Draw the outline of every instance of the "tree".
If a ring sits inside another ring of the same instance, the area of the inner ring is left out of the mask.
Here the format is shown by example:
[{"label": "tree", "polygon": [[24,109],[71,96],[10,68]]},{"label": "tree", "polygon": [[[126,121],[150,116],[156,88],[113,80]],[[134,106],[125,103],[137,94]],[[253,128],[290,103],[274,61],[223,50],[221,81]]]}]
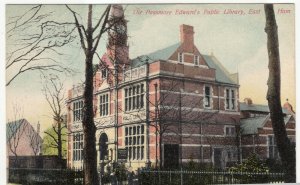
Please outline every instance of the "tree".
[{"label": "tree", "polygon": [[[51,127],[50,127],[45,131],[54,137],[55,137],[55,140],[50,136],[46,134],[43,138],[43,140],[42,151],[43,155],[58,155],[57,144],[55,141],[56,140],[57,142],[57,135],[53,128]],[[67,153],[66,138],[67,140],[67,129],[62,129],[62,145],[61,143],[62,149],[62,158],[65,158]],[[57,131],[57,128],[56,129]]]},{"label": "tree", "polygon": [[53,12],[46,12],[42,9],[44,5],[35,5],[26,11],[22,15],[11,17],[9,17],[6,26],[6,30],[7,42],[9,46],[6,51],[6,64],[5,68],[7,73],[7,77],[6,86],[8,86],[18,77],[22,74],[29,71],[52,72],[65,72],[69,73],[72,72],[71,68],[60,63],[57,57],[64,55],[60,52],[62,48],[72,42],[75,38],[73,32],[76,28],[74,24],[66,23],[60,23],[49,20]]},{"label": "tree", "polygon": [[[35,156],[39,154],[41,152],[42,140],[42,139],[39,134],[39,130],[35,131],[33,127],[31,125],[27,125],[31,127],[32,128],[28,129],[27,128],[26,135],[29,139],[29,143]],[[38,123],[38,127],[40,126]]]},{"label": "tree", "polygon": [[285,173],[285,182],[296,182],[296,177],[295,148],[288,139],[283,117],[280,97],[280,81],[281,77],[280,70],[280,64],[279,47],[278,34],[276,21],[273,6],[272,4],[265,4],[264,7],[265,11],[266,21],[265,31],[267,34],[267,45],[269,61],[269,68],[268,89],[267,96],[268,104],[270,111],[270,115],[272,123],[273,131],[275,136],[278,149],[282,163],[284,167]]},{"label": "tree", "polygon": [[97,170],[97,162],[96,139],[96,127],[94,121],[94,116],[93,93],[93,58],[101,38],[103,34],[107,31],[107,27],[110,9],[110,5],[108,5],[106,9],[103,13],[98,21],[94,27],[93,24],[93,6],[89,4],[88,8],[87,27],[79,23],[76,12],[74,11],[68,6],[67,7],[73,15],[75,22],[76,27],[79,35],[81,46],[84,52],[85,56],[85,80],[83,98],[84,100],[83,117],[82,123],[84,136],[84,185],[95,185],[99,184]]},{"label": "tree", "polygon": [[52,112],[52,116],[54,120],[54,122],[51,129],[44,132],[44,133],[53,140],[49,142],[49,147],[54,148],[56,148],[58,158],[61,163],[61,167],[62,167],[63,151],[63,145],[66,141],[66,119],[64,116],[63,111],[64,103],[65,99],[64,94],[65,93],[63,84],[60,80],[57,75],[51,75],[50,78],[45,77],[45,83],[44,83],[42,91],[48,104],[50,107]]},{"label": "tree", "polygon": [[[162,154],[163,139],[166,133],[172,133],[178,136],[179,142],[181,144],[183,143],[182,139],[190,137],[198,131],[194,129],[201,126],[199,125],[205,123],[213,118],[217,111],[209,112],[197,111],[196,108],[202,107],[204,100],[202,97],[193,97],[187,94],[193,92],[185,92],[184,87],[184,81],[173,79],[163,78],[160,80],[160,84],[155,84],[155,88],[159,89],[159,96],[157,90],[156,90],[154,103],[150,101],[148,102],[156,107],[154,111],[150,111],[150,125],[156,129],[157,137],[160,141],[157,141],[159,149],[159,168],[162,168],[163,157]],[[182,157],[183,152],[181,146],[179,152],[180,162],[180,166],[182,166]],[[188,135],[183,136],[183,130],[191,130]]]}]

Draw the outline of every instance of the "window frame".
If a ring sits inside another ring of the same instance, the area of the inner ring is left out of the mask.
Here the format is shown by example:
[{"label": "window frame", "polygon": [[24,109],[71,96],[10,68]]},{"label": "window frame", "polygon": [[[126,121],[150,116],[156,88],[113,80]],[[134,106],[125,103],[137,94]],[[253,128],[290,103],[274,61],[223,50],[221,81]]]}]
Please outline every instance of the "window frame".
[{"label": "window frame", "polygon": [[181,52],[179,52],[178,55],[178,62],[180,63],[184,63],[184,54]]},{"label": "window frame", "polygon": [[237,100],[236,102],[237,98],[237,92],[236,94],[237,90],[234,88],[225,88],[225,98],[224,96],[225,102],[225,110],[227,110],[236,111],[237,109]]},{"label": "window frame", "polygon": [[194,64],[195,66],[199,66],[199,55],[194,55]]},{"label": "window frame", "polygon": [[123,145],[124,145],[127,152],[127,160],[130,161],[141,161],[145,160],[146,137],[146,128],[145,124],[140,124],[138,125],[133,125],[125,126],[124,129],[124,141]]},{"label": "window frame", "polygon": [[[99,97],[99,116],[102,117],[109,116],[110,114],[110,98],[109,93],[103,93],[105,94],[100,94]],[[104,102],[103,100],[104,97]]]},{"label": "window frame", "polygon": [[128,112],[140,110],[145,108],[145,87],[146,87],[144,83],[140,83],[138,84],[131,85],[129,86],[124,88],[123,92],[124,94],[124,106],[123,108],[125,112]]},{"label": "window frame", "polygon": [[73,146],[72,151],[73,149],[72,154],[72,161],[82,161],[83,159],[83,133],[74,133],[73,136]]},{"label": "window frame", "polygon": [[[236,130],[235,126],[228,125],[224,127],[224,135],[227,136],[236,136]],[[230,132],[227,132],[227,130],[228,128],[229,130],[228,131]]]},{"label": "window frame", "polygon": [[[212,89],[211,85],[204,85],[204,90],[203,97],[204,95],[203,107],[206,109],[211,109],[212,107],[213,102],[212,99],[213,98],[212,95]],[[209,95],[207,96],[206,92],[206,88],[209,88]],[[206,99],[208,96],[208,100]],[[208,102],[208,106],[207,104]]]},{"label": "window frame", "polygon": [[101,77],[102,79],[106,79],[108,75],[108,70],[106,68],[102,68],[104,69],[101,69]]},{"label": "window frame", "polygon": [[79,122],[82,121],[83,115],[83,113],[84,101],[80,99],[81,100],[77,100],[73,102],[73,120],[74,124],[75,122]]}]

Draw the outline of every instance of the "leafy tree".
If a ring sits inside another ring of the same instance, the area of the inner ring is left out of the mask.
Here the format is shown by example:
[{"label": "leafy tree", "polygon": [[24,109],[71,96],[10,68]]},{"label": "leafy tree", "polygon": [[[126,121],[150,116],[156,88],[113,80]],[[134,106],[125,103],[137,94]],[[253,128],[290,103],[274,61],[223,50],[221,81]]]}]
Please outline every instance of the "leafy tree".
[{"label": "leafy tree", "polygon": [[[58,155],[57,146],[53,139],[53,138],[48,135],[45,135],[43,138],[42,151],[43,155]],[[66,158],[67,150],[67,146],[66,142],[67,136],[67,129],[63,129],[62,132],[62,158]],[[57,139],[57,134],[56,136],[55,132],[52,127],[46,130],[46,132],[52,135]]]}]

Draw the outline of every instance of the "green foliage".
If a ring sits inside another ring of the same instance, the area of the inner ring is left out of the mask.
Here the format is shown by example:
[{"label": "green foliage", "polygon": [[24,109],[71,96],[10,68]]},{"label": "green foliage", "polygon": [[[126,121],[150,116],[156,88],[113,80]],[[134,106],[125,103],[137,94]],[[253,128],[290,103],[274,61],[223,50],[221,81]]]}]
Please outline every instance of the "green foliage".
[{"label": "green foliage", "polygon": [[243,163],[237,165],[230,168],[229,170],[232,172],[251,172],[258,173],[269,172],[269,169],[266,164],[255,155],[251,155],[247,160],[243,161]]},{"label": "green foliage", "polygon": [[[234,178],[239,180],[242,183],[263,183],[268,182],[268,175],[264,174],[269,172],[269,169],[266,164],[255,155],[251,155],[247,160],[243,161],[243,163],[237,165],[230,168],[229,169],[230,172],[236,172],[239,174],[234,175]],[[253,175],[254,172],[257,175]]]},{"label": "green foliage", "polygon": [[[57,148],[52,147],[52,145],[56,145],[53,139],[49,135],[45,134],[43,138],[42,151],[43,155],[58,155],[58,153]],[[62,154],[63,158],[66,158],[67,152],[67,130],[68,129],[64,128],[62,130]],[[53,129],[52,126],[45,131],[49,133],[57,139],[57,135]]]}]

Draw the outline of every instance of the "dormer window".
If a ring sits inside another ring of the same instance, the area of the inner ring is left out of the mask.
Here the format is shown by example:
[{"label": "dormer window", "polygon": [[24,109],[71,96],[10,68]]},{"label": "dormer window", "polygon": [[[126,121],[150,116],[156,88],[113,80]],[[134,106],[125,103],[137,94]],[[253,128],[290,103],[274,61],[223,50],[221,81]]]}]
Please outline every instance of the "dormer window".
[{"label": "dormer window", "polygon": [[101,70],[102,78],[103,79],[107,78],[107,69],[105,68]]},{"label": "dormer window", "polygon": [[194,64],[198,66],[199,64],[199,56],[198,55],[194,55]]},{"label": "dormer window", "polygon": [[178,56],[178,62],[183,63],[183,53],[179,53]]}]

